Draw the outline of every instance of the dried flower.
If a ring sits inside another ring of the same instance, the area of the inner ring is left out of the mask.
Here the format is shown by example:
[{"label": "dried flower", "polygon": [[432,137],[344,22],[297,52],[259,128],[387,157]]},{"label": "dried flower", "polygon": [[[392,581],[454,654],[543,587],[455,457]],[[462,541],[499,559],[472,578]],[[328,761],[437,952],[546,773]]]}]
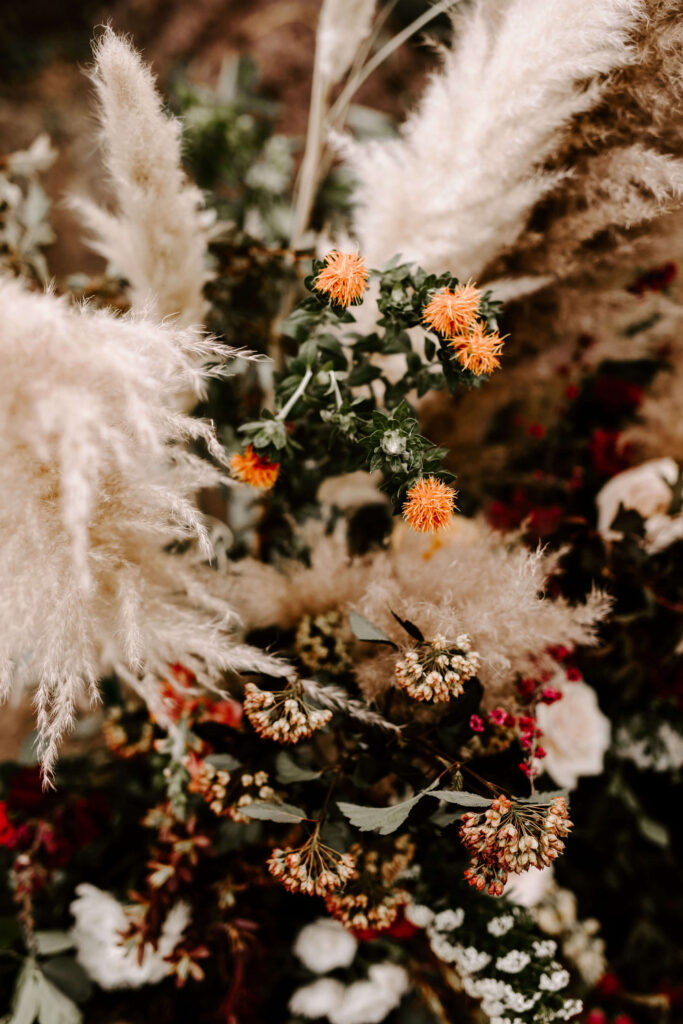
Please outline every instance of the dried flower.
[{"label": "dried flower", "polygon": [[478,321],[467,334],[454,338],[451,342],[451,347],[455,350],[457,360],[463,367],[478,376],[488,375],[500,366],[499,356],[504,342],[498,332],[487,333],[485,325]]},{"label": "dried flower", "polygon": [[303,690],[299,681],[295,680],[285,690],[277,692],[260,690],[254,683],[247,683],[245,689],[244,710],[252,726],[261,737],[267,738],[286,743],[295,743],[323,727],[329,722],[333,714],[331,710],[314,708],[305,701]]},{"label": "dried flower", "polygon": [[471,866],[464,872],[469,884],[480,890],[486,888],[490,895],[501,896],[509,873],[522,873],[530,868],[547,866],[557,857],[564,847],[561,837],[565,837],[572,827],[564,797],[557,797],[550,805],[517,803],[502,795],[493,801],[490,808],[483,814],[467,813],[462,816],[460,834],[463,843],[472,855]]},{"label": "dried flower", "polygon": [[410,902],[410,895],[405,889],[395,884],[401,874],[408,868],[414,857],[415,847],[408,835],[404,834],[395,839],[391,854],[385,857],[379,849],[365,849],[357,843],[349,849],[356,866],[354,873],[343,893],[333,892],[326,896],[326,904],[328,911],[348,928],[362,930],[370,929],[379,931],[390,927],[397,917],[400,908]]},{"label": "dried flower", "polygon": [[145,721],[142,725],[137,740],[131,739],[126,729],[122,723],[123,711],[120,706],[113,706],[108,711],[102,729],[103,738],[109,750],[117,756],[123,759],[129,759],[139,754],[146,753],[152,749],[154,727],[150,721]]},{"label": "dried flower", "polygon": [[403,515],[411,527],[418,532],[435,532],[448,525],[455,507],[454,501],[456,493],[454,489],[437,478],[430,476],[419,480],[407,492],[407,500],[403,506]]},{"label": "dried flower", "polygon": [[468,283],[453,290],[445,288],[435,294],[424,310],[423,321],[431,327],[444,338],[452,339],[470,330],[474,323],[478,312],[480,300],[480,294],[477,288]]},{"label": "dried flower", "polygon": [[424,651],[418,650],[410,650],[402,660],[397,661],[395,668],[395,677],[399,686],[415,699],[421,701],[445,702],[462,694],[465,682],[476,674],[479,664],[479,653],[471,651],[471,638],[466,634],[462,634],[456,638],[455,644],[451,647],[443,634],[437,634]]},{"label": "dried flower", "polygon": [[295,640],[296,652],[301,662],[314,672],[323,669],[332,676],[341,675],[348,671],[353,665],[349,644],[352,638],[346,618],[338,611],[333,610],[324,614],[313,616],[305,614],[300,621]]},{"label": "dried flower", "polygon": [[248,445],[243,454],[235,453],[230,460],[230,467],[232,471],[239,480],[255,488],[264,489],[272,487],[275,483],[279,474],[280,464],[272,462],[266,455],[259,455],[254,449],[252,445]]},{"label": "dried flower", "polygon": [[342,854],[322,843],[317,830],[303,846],[297,849],[274,849],[267,863],[268,869],[273,876],[281,881],[285,888],[291,892],[301,892],[306,894],[323,896],[337,889],[342,888],[355,872],[355,860],[351,853]]},{"label": "dried flower", "polygon": [[315,289],[329,296],[333,303],[345,307],[358,302],[367,286],[368,280],[368,273],[365,267],[365,260],[357,253],[343,253],[333,249],[325,258],[326,266],[320,271],[315,280]]}]

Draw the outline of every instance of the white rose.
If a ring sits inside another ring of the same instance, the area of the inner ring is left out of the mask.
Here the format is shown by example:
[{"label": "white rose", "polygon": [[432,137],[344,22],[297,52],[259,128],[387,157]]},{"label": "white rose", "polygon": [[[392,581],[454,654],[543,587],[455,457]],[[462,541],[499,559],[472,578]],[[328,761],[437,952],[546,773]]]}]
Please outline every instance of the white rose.
[{"label": "white rose", "polygon": [[140,962],[136,946],[125,945],[121,935],[128,930],[131,920],[126,908],[112,894],[84,882],[76,888],[77,898],[69,907],[76,921],[71,933],[77,949],[77,959],[88,975],[104,989],[135,988],[159,982],[171,973],[171,965],[167,959],[179,943],[190,920],[190,910],[187,904],[180,902],[173,906],[165,919],[157,947],[147,944]]},{"label": "white rose", "polygon": [[358,944],[353,935],[339,922],[331,918],[321,918],[301,929],[293,948],[295,954],[309,970],[322,975],[339,967],[348,967],[353,961]]},{"label": "white rose", "polygon": [[296,1015],[312,1019],[327,1017],[342,1005],[346,987],[339,981],[329,978],[321,978],[310,984],[295,990],[289,1002],[289,1011]]},{"label": "white rose", "polygon": [[618,540],[623,535],[618,531],[612,530],[611,525],[618,512],[620,506],[637,511],[646,521],[654,517],[653,529],[657,533],[662,532],[661,517],[669,519],[666,513],[671,503],[673,486],[678,478],[679,471],[677,463],[670,457],[651,460],[618,474],[610,479],[597,495],[596,502],[598,510],[598,530],[606,540]]},{"label": "white rose", "polygon": [[544,767],[558,785],[573,789],[576,785],[579,777],[599,774],[603,767],[604,755],[610,743],[610,723],[606,716],[600,711],[595,691],[583,681],[570,682],[563,678],[551,684],[562,692],[562,698],[551,705],[539,704],[537,711],[537,722],[543,733],[541,743],[547,755],[543,763]]},{"label": "white rose", "polygon": [[354,983],[346,988],[341,1006],[328,1015],[331,1024],[379,1024],[394,1009],[398,1006],[403,996],[409,987],[408,975],[402,967],[389,963],[370,966],[368,980]]}]

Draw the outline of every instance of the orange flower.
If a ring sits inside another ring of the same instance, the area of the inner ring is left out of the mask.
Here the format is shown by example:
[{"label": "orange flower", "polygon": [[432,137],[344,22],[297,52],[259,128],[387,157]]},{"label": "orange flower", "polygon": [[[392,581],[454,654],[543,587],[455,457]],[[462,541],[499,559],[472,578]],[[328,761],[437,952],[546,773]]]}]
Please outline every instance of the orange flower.
[{"label": "orange flower", "polygon": [[477,288],[470,284],[466,284],[453,290],[446,288],[435,294],[424,310],[423,321],[445,338],[451,338],[459,335],[468,330],[473,323],[477,315],[480,301],[480,294]]},{"label": "orange flower", "polygon": [[365,267],[365,260],[357,253],[343,253],[333,249],[326,257],[326,266],[320,271],[315,280],[315,289],[328,295],[335,304],[346,307],[361,297],[368,283],[368,273]]},{"label": "orange flower", "polygon": [[487,334],[483,323],[477,323],[469,334],[454,338],[450,343],[456,353],[456,357],[462,366],[478,376],[483,374],[488,375],[501,365],[498,357],[503,347],[503,341],[498,332]]},{"label": "orange flower", "polygon": [[271,488],[275,483],[279,473],[280,464],[272,462],[266,455],[262,456],[255,452],[252,445],[248,445],[243,454],[237,453],[233,455],[230,461],[230,467],[232,471],[239,480],[256,488]]},{"label": "orange flower", "polygon": [[449,524],[455,506],[454,501],[456,494],[455,490],[451,487],[434,477],[427,477],[420,480],[406,492],[408,500],[403,505],[403,515],[411,527],[419,532],[436,532]]}]

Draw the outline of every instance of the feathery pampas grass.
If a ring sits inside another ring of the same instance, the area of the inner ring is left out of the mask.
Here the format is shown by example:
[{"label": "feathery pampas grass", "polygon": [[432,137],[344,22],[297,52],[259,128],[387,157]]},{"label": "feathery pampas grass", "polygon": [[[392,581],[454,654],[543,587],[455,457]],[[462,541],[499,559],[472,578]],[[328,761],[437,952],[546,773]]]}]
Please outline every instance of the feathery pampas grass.
[{"label": "feathery pampas grass", "polygon": [[571,119],[596,105],[603,91],[603,76],[633,60],[631,38],[643,11],[641,0],[511,0],[507,4],[479,0],[455,22],[457,30],[452,47],[442,52],[442,68],[434,75],[415,112],[407,119],[397,140],[357,144],[345,140],[339,144],[357,178],[355,232],[370,265],[380,265],[397,252],[432,271],[450,270],[461,277],[481,277],[488,264],[516,243],[534,206],[569,172],[563,167],[543,169]]},{"label": "feathery pampas grass", "polygon": [[[3,368],[0,398],[0,608],[3,627],[0,637],[0,696],[6,697],[14,687],[36,684],[40,751],[48,779],[61,741],[84,694],[97,699],[97,678],[113,670],[132,681],[154,703],[154,680],[167,673],[169,665],[180,661],[208,685],[224,670],[264,666],[277,672],[274,659],[230,642],[229,629],[236,618],[217,590],[219,575],[200,563],[212,550],[193,496],[199,489],[223,482],[225,457],[208,422],[190,418],[177,410],[177,394],[191,390],[201,396],[206,375],[196,361],[224,361],[229,351],[190,329],[68,305],[67,299],[27,292],[17,280],[0,280],[0,354]],[[186,450],[189,442],[203,444],[215,459],[213,463]]]},{"label": "feathery pampas grass", "polygon": [[[310,568],[295,562],[282,567],[283,572],[248,559],[233,566],[233,602],[249,628],[263,628],[275,624],[283,628],[294,626],[306,613],[313,617],[338,610],[345,618],[352,607],[382,628],[396,643],[405,647],[406,635],[393,618],[391,611],[414,622],[428,639],[440,632],[450,638],[468,632],[483,661],[478,674],[485,688],[485,702],[490,705],[501,697],[514,698],[517,674],[536,674],[555,665],[545,650],[551,645],[595,644],[597,626],[610,609],[610,598],[594,591],[583,605],[571,606],[562,599],[552,600],[543,595],[547,580],[557,568],[557,555],[529,551],[516,537],[499,534],[479,522],[456,517],[439,545],[399,525],[396,529],[390,550],[354,559],[348,558],[342,537],[322,538],[312,545]],[[392,685],[395,653],[362,643],[354,651],[354,670],[366,697],[373,698]]]},{"label": "feathery pampas grass", "polygon": [[158,319],[174,314],[182,325],[203,324],[206,308],[202,290],[208,276],[206,271],[207,223],[200,191],[188,182],[181,165],[181,123],[164,112],[153,74],[127,40],[107,28],[94,46],[95,61],[91,76],[98,96],[101,136],[107,170],[115,193],[117,212],[109,213],[88,200],[77,197],[71,201],[94,236],[93,246],[129,281],[132,309],[153,313]]}]

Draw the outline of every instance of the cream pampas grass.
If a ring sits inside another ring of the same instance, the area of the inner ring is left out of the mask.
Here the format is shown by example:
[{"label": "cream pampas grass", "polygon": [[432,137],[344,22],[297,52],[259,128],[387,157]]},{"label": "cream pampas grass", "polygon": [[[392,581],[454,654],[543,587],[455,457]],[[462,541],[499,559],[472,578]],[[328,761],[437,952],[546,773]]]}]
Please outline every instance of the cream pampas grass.
[{"label": "cream pampas grass", "polygon": [[397,140],[342,146],[357,180],[355,233],[370,265],[378,266],[397,253],[431,271],[449,270],[461,277],[481,277],[484,270],[496,257],[512,248],[526,226],[530,212],[568,173],[565,167],[544,168],[571,120],[599,102],[605,75],[633,60],[632,37],[643,11],[641,0],[510,0],[504,4],[478,0],[457,21],[453,45],[442,53],[442,67],[432,78],[415,112],[407,119]]},{"label": "cream pampas grass", "polygon": [[[313,617],[339,611],[344,622],[353,608],[385,631],[398,645],[405,646],[408,636],[394,620],[391,611],[414,622],[428,639],[440,632],[450,639],[467,632],[481,657],[480,677],[488,706],[503,698],[514,700],[516,678],[521,674],[537,674],[556,665],[546,652],[551,645],[595,644],[597,627],[609,610],[611,600],[603,593],[591,592],[585,604],[571,606],[563,600],[544,596],[548,580],[557,569],[557,556],[529,550],[515,537],[503,535],[478,522],[457,516],[436,547],[432,541],[400,524],[395,530],[390,549],[351,560],[340,535],[312,543],[310,568],[295,562],[277,569],[252,561],[239,562],[233,567],[234,603],[248,628],[293,627],[306,615]],[[356,644],[353,655],[354,671],[367,698],[372,699],[393,685],[394,651],[377,645]]]},{"label": "cream pampas grass", "polygon": [[[169,664],[181,662],[210,685],[223,670],[271,665],[273,659],[232,643],[228,631],[235,617],[217,591],[218,574],[201,563],[212,551],[193,497],[198,490],[221,483],[223,455],[210,423],[177,412],[177,395],[191,390],[201,395],[206,374],[197,368],[197,359],[223,361],[229,352],[193,331],[138,318],[70,306],[66,299],[27,292],[17,280],[0,280],[0,538],[0,694],[6,697],[16,687],[36,685],[40,749],[48,778],[60,743],[84,695],[97,699],[97,678],[113,670],[140,686],[153,703],[154,681],[167,672]],[[187,444],[202,446],[213,456],[213,462],[188,452]]]},{"label": "cream pampas grass", "polygon": [[98,97],[102,147],[116,203],[113,214],[84,199],[72,200],[93,235],[95,248],[128,280],[133,310],[152,312],[158,319],[174,314],[182,325],[203,324],[206,310],[202,289],[207,279],[205,261],[207,242],[206,219],[199,190],[188,182],[181,165],[181,123],[164,112],[152,73],[126,39],[107,29],[94,47],[95,62],[91,75]]}]

